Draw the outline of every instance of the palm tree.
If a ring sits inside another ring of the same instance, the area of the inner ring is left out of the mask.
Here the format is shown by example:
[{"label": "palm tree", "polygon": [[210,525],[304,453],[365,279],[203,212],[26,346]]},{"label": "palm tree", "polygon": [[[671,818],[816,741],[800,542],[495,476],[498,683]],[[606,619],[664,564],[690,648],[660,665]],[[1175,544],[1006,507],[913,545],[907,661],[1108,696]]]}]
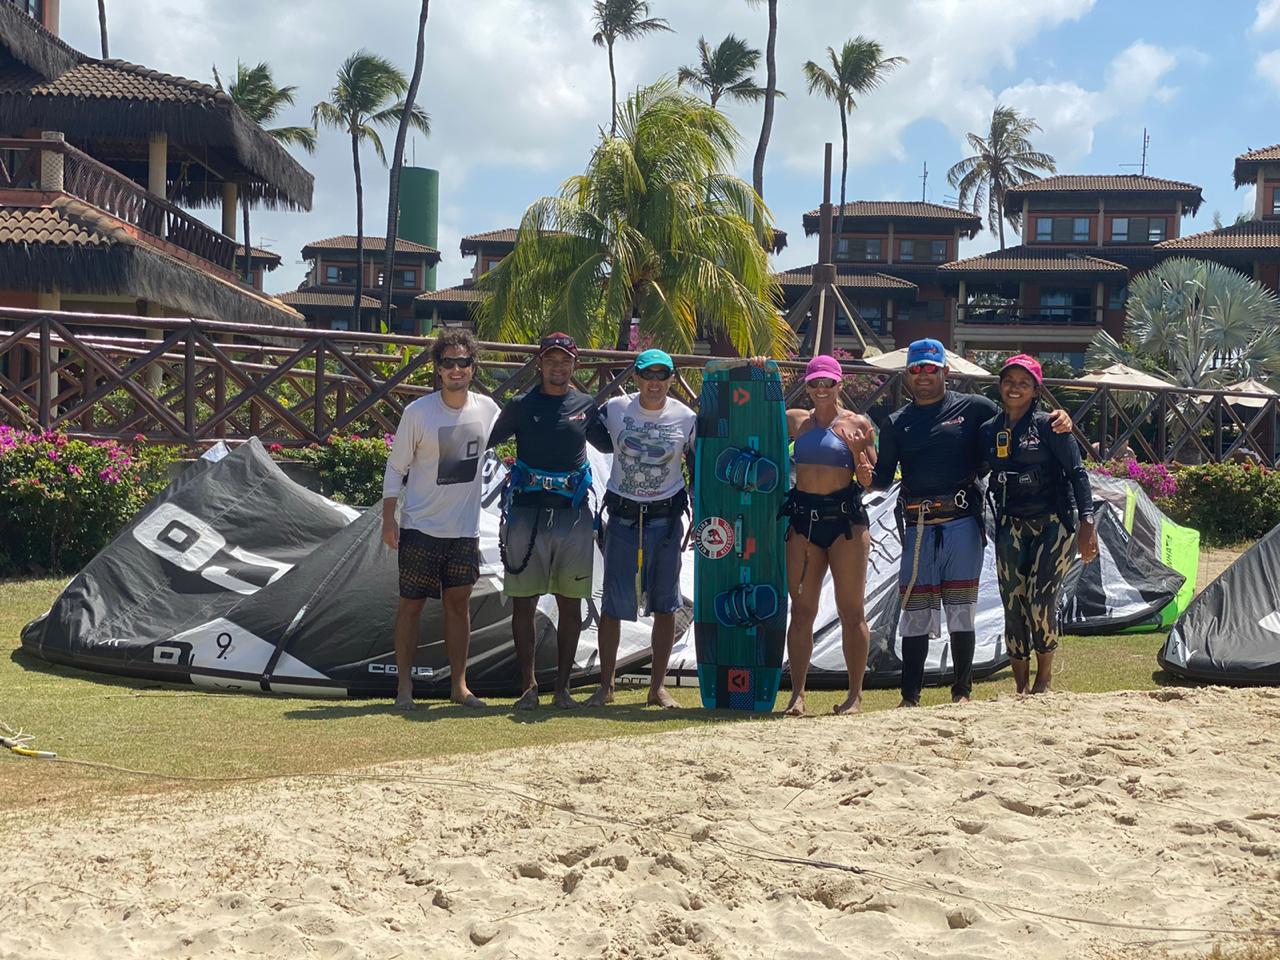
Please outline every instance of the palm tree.
[{"label": "palm tree", "polygon": [[682,66],[677,72],[677,83],[699,87],[708,94],[711,106],[715,107],[722,96],[743,101],[757,101],[764,97],[766,91],[755,83],[751,75],[760,58],[760,51],[752,48],[743,40],[731,34],[712,49],[701,36],[698,42],[699,63],[696,67]]},{"label": "palm tree", "polygon": [[[414,113],[404,110],[399,119],[390,172],[388,202],[387,230],[382,273],[383,277],[382,302],[380,312],[382,329],[389,329],[392,294],[395,249],[398,230],[400,180],[405,144]],[[418,28],[414,69],[410,79],[405,99],[407,103],[416,103],[425,57],[425,32],[430,0],[422,0]]]},{"label": "palm tree", "polygon": [[641,334],[670,349],[687,350],[693,345],[700,321],[715,324],[741,352],[779,355],[792,341],[791,331],[774,306],[781,293],[769,270],[765,239],[772,231],[771,217],[749,185],[729,173],[738,137],[726,116],[665,79],[639,90],[621,106],[618,136],[603,139],[594,150],[587,171],[564,182],[560,195],[536,200],[523,217],[514,251],[477,283],[490,294],[477,310],[477,330],[484,338],[528,343],[549,327],[563,329],[586,342],[628,349],[633,320],[638,317]]},{"label": "palm tree", "polygon": [[[763,179],[765,158],[770,139],[775,100],[777,94],[776,79],[777,0],[767,0],[769,27],[766,48],[766,82],[762,125],[753,161],[753,188],[758,196],[763,199],[764,187]],[[746,0],[753,6],[757,6],[763,0]]]},{"label": "palm tree", "polygon": [[986,207],[988,228],[998,232],[1001,250],[1005,247],[1004,224],[1006,220],[1018,230],[1021,212],[1005,208],[1005,193],[1011,186],[1040,179],[1038,172],[1056,173],[1056,161],[1050,154],[1034,151],[1029,136],[1041,129],[1033,118],[1020,115],[1015,108],[997,105],[993,112],[989,133],[986,139],[970,132],[966,139],[975,153],[953,165],[948,172],[948,184],[959,189],[958,206],[963,209],[969,204],[977,215]]},{"label": "palm tree", "polygon": [[100,33],[102,56],[104,60],[109,58],[107,17],[106,12],[105,0],[98,0],[98,14]]},{"label": "palm tree", "polygon": [[838,56],[831,46],[827,48],[830,71],[814,61],[808,61],[802,66],[810,94],[818,93],[836,103],[840,117],[842,136],[842,149],[840,211],[836,232],[837,237],[843,234],[848,152],[848,132],[847,117],[857,105],[855,95],[862,96],[881,86],[887,74],[909,61],[902,57],[884,57],[881,43],[859,35],[845,43]]},{"label": "palm tree", "polygon": [[611,120],[610,137],[615,136],[617,131],[617,85],[613,51],[616,41],[637,38],[648,33],[663,31],[673,32],[665,19],[648,17],[650,4],[644,0],[594,0],[594,24],[598,30],[592,37],[594,45],[607,48],[611,82]]},{"label": "palm tree", "polygon": [[406,93],[408,82],[401,71],[386,58],[361,49],[348,57],[339,67],[335,84],[330,93],[330,99],[316,104],[312,111],[313,125],[343,131],[350,136],[356,195],[356,239],[357,259],[356,282],[353,300],[353,322],[355,330],[360,328],[360,308],[363,295],[363,189],[359,148],[365,140],[371,143],[380,161],[386,163],[385,152],[376,128],[398,123],[406,109],[411,113],[410,124],[425,133],[429,132],[429,119],[416,104],[409,108],[402,99],[387,106],[387,102]]},{"label": "palm tree", "polygon": [[[235,78],[225,92],[251,121],[261,126],[271,123],[285,107],[293,105],[297,88],[293,86],[277,87],[270,66],[264,61],[250,68],[238,60]],[[312,155],[316,147],[316,130],[311,126],[286,126],[266,129],[267,134],[283,144],[298,146]],[[251,282],[250,197],[246,184],[241,186],[241,201],[244,237],[244,276],[246,283]],[[215,64],[213,71],[215,84],[219,90],[224,89]]]}]

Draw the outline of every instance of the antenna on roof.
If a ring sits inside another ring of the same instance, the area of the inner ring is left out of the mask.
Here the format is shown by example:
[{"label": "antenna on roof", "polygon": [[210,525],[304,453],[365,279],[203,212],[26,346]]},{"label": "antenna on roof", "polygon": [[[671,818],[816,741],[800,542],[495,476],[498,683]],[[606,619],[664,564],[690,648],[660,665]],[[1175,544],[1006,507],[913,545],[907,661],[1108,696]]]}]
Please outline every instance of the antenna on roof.
[{"label": "antenna on roof", "polygon": [[921,202],[926,202],[927,198],[926,194],[928,175],[927,160],[923,164],[923,168],[921,177],[922,183],[922,187]]},{"label": "antenna on roof", "polygon": [[1150,137],[1147,128],[1144,127],[1143,134],[1142,159],[1140,164],[1135,164],[1131,163],[1118,165],[1123,168],[1131,168],[1138,167],[1140,170],[1140,175],[1145,175]]}]

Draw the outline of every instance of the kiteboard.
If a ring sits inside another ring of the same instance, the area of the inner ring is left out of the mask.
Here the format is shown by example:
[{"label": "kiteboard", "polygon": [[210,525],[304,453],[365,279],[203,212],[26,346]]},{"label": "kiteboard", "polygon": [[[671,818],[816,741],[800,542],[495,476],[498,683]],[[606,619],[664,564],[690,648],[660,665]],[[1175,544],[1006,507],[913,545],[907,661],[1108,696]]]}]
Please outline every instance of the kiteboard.
[{"label": "kiteboard", "polygon": [[780,682],[787,623],[785,521],[780,515],[787,484],[787,433],[784,395],[778,368],[771,360],[761,369],[743,360],[711,360],[704,375],[697,426],[694,492],[694,634],[701,699],[705,708],[767,712],[773,710]]}]

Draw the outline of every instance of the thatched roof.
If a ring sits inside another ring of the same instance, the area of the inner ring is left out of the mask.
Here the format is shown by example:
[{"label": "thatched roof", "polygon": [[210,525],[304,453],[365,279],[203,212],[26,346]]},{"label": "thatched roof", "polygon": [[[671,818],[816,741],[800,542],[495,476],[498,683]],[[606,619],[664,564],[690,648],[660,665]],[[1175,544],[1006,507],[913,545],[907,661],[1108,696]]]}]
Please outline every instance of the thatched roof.
[{"label": "thatched roof", "polygon": [[[247,183],[249,197],[263,205],[310,209],[314,178],[275,140],[247,117],[226,94],[211,86],[116,59],[98,60],[71,49],[33,20],[0,1],[0,128],[16,131],[31,128],[62,131],[73,144],[97,139],[146,141],[151,132],[166,132],[172,146],[218,171],[219,180],[176,184],[171,198],[192,205],[220,204],[222,179]],[[4,63],[6,50],[13,62]]]},{"label": "thatched roof", "polygon": [[148,244],[120,221],[96,208],[70,197],[58,197],[45,206],[0,208],[0,275],[9,289],[126,296],[158,302],[198,317],[264,325],[302,325],[302,316],[278,300],[235,282],[202,270]]}]

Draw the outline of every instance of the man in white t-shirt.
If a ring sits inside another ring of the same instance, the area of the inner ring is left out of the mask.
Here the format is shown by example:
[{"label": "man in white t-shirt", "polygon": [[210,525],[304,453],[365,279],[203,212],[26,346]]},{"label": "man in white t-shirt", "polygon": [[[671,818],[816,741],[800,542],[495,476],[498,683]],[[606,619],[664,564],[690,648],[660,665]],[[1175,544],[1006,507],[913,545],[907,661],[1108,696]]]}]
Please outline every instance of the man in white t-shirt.
[{"label": "man in white t-shirt", "polygon": [[680,573],[688,498],[682,465],[692,454],[696,420],[694,410],[668,395],[675,366],[666,352],[650,348],[636,358],[635,372],[639,393],[610,399],[601,410],[600,425],[588,435],[596,446],[613,448],[613,463],[604,502],[608,517],[604,535],[604,588],[598,638],[601,672],[600,686],[587,705],[600,706],[614,699],[614,674],[622,620],[636,621],[640,604],[647,601],[647,611],[653,618],[651,680],[647,704],[670,708],[678,706],[663,684],[674,640],[674,614],[681,606]]},{"label": "man in white t-shirt", "polygon": [[[479,526],[486,440],[500,409],[491,398],[470,391],[477,355],[477,341],[468,330],[449,330],[438,336],[430,349],[442,388],[407,405],[385,467],[382,535],[385,545],[399,553],[399,605],[394,631],[398,684],[396,708],[413,709],[412,675],[422,613],[427,597],[443,600],[444,642],[449,662],[452,701],[471,707],[485,706],[466,686],[466,668],[470,629],[470,595],[479,575]],[[401,508],[399,524],[396,518],[397,502]]]}]

